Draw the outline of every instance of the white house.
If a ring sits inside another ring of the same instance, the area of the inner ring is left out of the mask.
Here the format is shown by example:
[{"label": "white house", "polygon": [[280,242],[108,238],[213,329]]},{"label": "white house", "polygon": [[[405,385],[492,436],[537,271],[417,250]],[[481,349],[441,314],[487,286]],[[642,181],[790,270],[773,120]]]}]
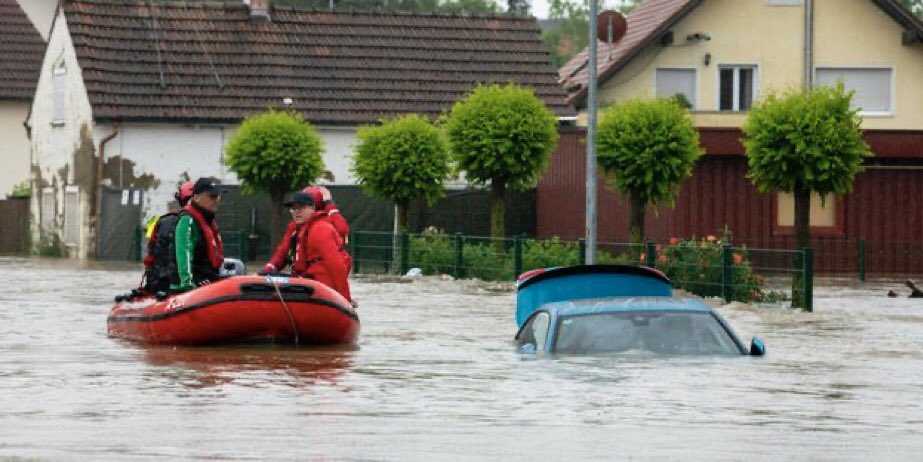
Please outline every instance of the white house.
[{"label": "white house", "polygon": [[128,0],[65,0],[57,11],[44,59],[29,122],[32,132],[34,242],[55,234],[66,244],[72,257],[93,257],[98,202],[95,193],[101,185],[145,190],[144,213],[148,218],[164,211],[180,178],[213,175],[233,184],[236,180],[223,164],[223,149],[233,130],[246,115],[272,108],[293,108],[318,128],[326,144],[325,160],[331,184],[354,184],[348,169],[357,126],[411,111],[436,116],[480,82],[514,82],[531,87],[559,116],[573,115],[533,18],[329,12],[274,6],[267,0],[236,3]]},{"label": "white house", "polygon": [[0,171],[0,199],[11,193],[14,187],[29,179],[30,159],[30,145],[27,131],[24,123],[28,116],[45,46],[44,36],[48,34],[56,0],[0,0],[0,43],[4,44],[0,52],[0,139],[2,146],[0,157],[3,167]]}]

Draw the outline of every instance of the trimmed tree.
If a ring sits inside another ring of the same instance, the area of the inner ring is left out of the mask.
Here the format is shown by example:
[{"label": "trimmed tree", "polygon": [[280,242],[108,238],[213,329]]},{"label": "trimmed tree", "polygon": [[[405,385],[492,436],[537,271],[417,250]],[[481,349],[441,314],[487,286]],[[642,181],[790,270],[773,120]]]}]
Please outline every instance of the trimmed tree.
[{"label": "trimmed tree", "polygon": [[[761,192],[784,192],[794,195],[795,210],[794,222],[797,250],[810,246],[810,209],[811,193],[818,194],[824,200],[828,194],[845,194],[851,191],[855,177],[861,171],[864,159],[871,155],[868,145],[863,141],[860,128],[862,120],[857,109],[851,108],[852,92],[846,92],[841,83],[834,87],[822,87],[808,91],[794,89],[781,94],[770,93],[752,108],[743,127],[745,137],[743,141],[748,159],[749,177]],[[793,306],[807,307],[802,291],[804,274],[793,276]]]},{"label": "trimmed tree", "polygon": [[491,184],[491,237],[500,238],[506,236],[505,217],[506,189],[524,190],[535,186],[547,166],[550,155],[557,143],[558,138],[556,117],[532,91],[514,84],[503,86],[492,84],[478,86],[464,99],[454,105],[445,123],[450,148],[460,170],[464,172],[468,181],[477,184]]},{"label": "trimmed tree", "polygon": [[315,129],[297,113],[271,111],[247,117],[229,141],[226,149],[228,166],[238,176],[245,193],[267,192],[272,200],[271,236],[273,242],[278,242],[282,232],[283,201],[286,193],[306,186],[314,182],[324,171],[324,164],[321,155],[324,149],[323,142]]},{"label": "trimmed tree", "polygon": [[393,119],[382,119],[381,125],[361,127],[357,134],[358,141],[352,170],[356,175],[361,188],[372,196],[394,202],[397,208],[397,227],[399,231],[407,231],[409,205],[411,200],[422,198],[430,205],[444,194],[443,182],[449,175],[449,157],[447,145],[439,130],[423,116],[412,114]]},{"label": "trimmed tree", "polygon": [[644,242],[644,217],[647,206],[673,205],[682,181],[691,176],[693,167],[703,152],[699,142],[699,136],[687,109],[673,99],[635,99],[611,107],[602,113],[597,134],[598,162],[601,168],[611,179],[612,186],[629,197],[630,215],[629,231],[632,242]]},{"label": "trimmed tree", "polygon": [[761,192],[784,192],[794,195],[796,245],[799,250],[810,245],[810,197],[813,192],[824,198],[827,194],[844,194],[851,191],[855,177],[862,169],[863,160],[871,155],[868,145],[863,141],[860,128],[862,120],[857,109],[851,108],[852,92],[845,92],[843,84],[833,87],[821,87],[807,92],[797,89],[780,94],[770,93],[752,108],[743,127],[745,137],[743,141],[748,159],[749,177]]}]

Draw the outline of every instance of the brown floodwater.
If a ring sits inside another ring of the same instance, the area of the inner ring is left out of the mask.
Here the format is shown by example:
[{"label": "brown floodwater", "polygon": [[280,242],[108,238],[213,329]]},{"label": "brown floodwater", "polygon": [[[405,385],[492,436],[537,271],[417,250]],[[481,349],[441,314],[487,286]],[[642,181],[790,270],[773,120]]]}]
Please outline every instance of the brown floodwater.
[{"label": "brown floodwater", "polygon": [[518,355],[511,341],[515,331],[513,294],[495,284],[427,278],[410,283],[353,282],[353,291],[361,303],[362,331],[358,347],[313,349],[267,347],[187,348],[146,347],[107,338],[105,320],[113,295],[137,284],[141,272],[131,266],[0,258],[0,456],[62,460],[210,459],[391,460],[698,460],[706,457],[717,460],[918,460],[923,447],[923,300],[884,298],[885,290],[899,285],[816,289],[816,314],[805,314],[775,307],[726,306],[719,309],[743,336],[759,334],[769,347],[765,358],[538,357]]}]

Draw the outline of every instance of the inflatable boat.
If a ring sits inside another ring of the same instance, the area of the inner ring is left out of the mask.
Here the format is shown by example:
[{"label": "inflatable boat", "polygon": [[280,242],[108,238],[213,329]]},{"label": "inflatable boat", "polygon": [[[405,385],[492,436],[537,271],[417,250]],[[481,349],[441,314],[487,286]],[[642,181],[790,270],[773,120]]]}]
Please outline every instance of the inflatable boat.
[{"label": "inflatable boat", "polygon": [[233,276],[190,291],[160,299],[154,296],[118,297],[107,319],[108,335],[112,337],[153,344],[178,345],[205,345],[251,343],[268,343],[310,345],[350,344],[356,341],[360,328],[358,315],[349,302],[337,292],[323,284],[309,279],[281,276]]}]

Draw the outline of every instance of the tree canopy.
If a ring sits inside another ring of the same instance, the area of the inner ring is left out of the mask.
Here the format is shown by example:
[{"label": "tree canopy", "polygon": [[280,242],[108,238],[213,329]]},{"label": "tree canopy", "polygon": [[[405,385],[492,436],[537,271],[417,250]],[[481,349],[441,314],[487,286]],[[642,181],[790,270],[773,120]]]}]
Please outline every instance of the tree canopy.
[{"label": "tree canopy", "polygon": [[449,176],[449,157],[447,144],[440,131],[423,116],[411,114],[397,118],[382,120],[381,125],[362,127],[357,134],[358,141],[352,169],[362,189],[373,196],[394,202],[399,206],[399,227],[403,229],[407,224],[407,208],[409,201],[420,198],[431,204],[444,194],[443,181]]},{"label": "tree canopy", "polygon": [[454,105],[444,124],[451,151],[459,167],[470,182],[483,184],[490,183],[492,192],[492,235],[499,238],[505,236],[504,211],[505,189],[521,190],[535,186],[548,163],[549,158],[557,143],[558,135],[556,117],[535,94],[533,90],[510,84],[503,86],[494,84],[478,86],[465,98]]},{"label": "tree canopy", "polygon": [[321,155],[324,150],[323,142],[315,129],[297,113],[270,111],[247,117],[233,134],[226,147],[226,160],[230,169],[237,175],[245,192],[268,192],[273,203],[274,212],[272,220],[273,237],[277,237],[281,230],[278,220],[281,216],[282,201],[287,192],[302,188],[315,181],[324,171],[324,163]]},{"label": "tree canopy", "polygon": [[630,231],[633,240],[640,242],[644,237],[644,210],[647,205],[673,205],[681,182],[692,174],[693,167],[704,151],[699,144],[699,137],[688,111],[674,99],[635,99],[610,107],[601,114],[597,138],[599,166],[610,176],[614,188],[630,196],[632,212]]}]

